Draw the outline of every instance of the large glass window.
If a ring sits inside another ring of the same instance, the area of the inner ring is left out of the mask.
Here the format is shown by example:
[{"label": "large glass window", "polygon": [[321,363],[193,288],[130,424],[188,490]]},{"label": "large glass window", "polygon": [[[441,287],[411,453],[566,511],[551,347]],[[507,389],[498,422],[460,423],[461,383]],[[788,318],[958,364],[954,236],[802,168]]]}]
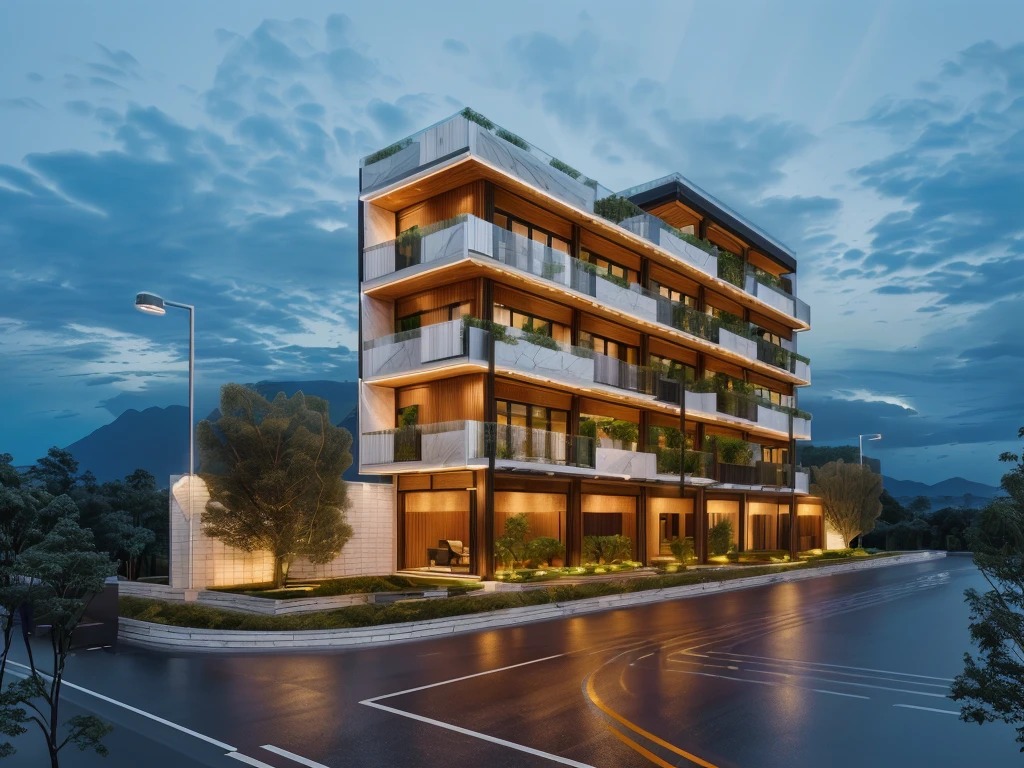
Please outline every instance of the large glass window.
[{"label": "large glass window", "polygon": [[687,294],[683,292],[662,284],[652,279],[648,281],[650,290],[654,291],[671,301],[679,303],[692,308],[696,306],[696,297]]},{"label": "large glass window", "polygon": [[639,364],[639,347],[633,346],[592,334],[581,330],[579,337],[579,346],[591,349],[595,352],[632,364]]},{"label": "large glass window", "polygon": [[426,325],[460,319],[471,314],[471,306],[469,302],[461,302],[437,308],[437,309],[418,312],[397,319],[395,325],[395,332],[400,333],[421,328]]},{"label": "large glass window", "polygon": [[520,329],[528,333],[532,333],[551,337],[554,324],[547,319],[513,309],[500,304],[494,304],[494,321],[499,324]]},{"label": "large glass window", "polygon": [[494,224],[500,228],[508,230],[514,233],[541,243],[556,250],[566,253],[570,253],[569,242],[543,229],[503,211],[496,211],[494,217]]},{"label": "large glass window", "polygon": [[629,283],[636,283],[638,279],[636,271],[623,266],[588,250],[581,249],[580,259],[585,262],[595,265],[609,274]]},{"label": "large glass window", "polygon": [[567,411],[504,400],[496,400],[497,423],[507,425],[524,427],[563,434],[567,434],[568,415]]},{"label": "large glass window", "polygon": [[664,376],[677,380],[683,380],[684,376],[686,381],[694,381],[696,378],[696,367],[665,357],[652,354],[649,357],[649,366],[662,372]]}]

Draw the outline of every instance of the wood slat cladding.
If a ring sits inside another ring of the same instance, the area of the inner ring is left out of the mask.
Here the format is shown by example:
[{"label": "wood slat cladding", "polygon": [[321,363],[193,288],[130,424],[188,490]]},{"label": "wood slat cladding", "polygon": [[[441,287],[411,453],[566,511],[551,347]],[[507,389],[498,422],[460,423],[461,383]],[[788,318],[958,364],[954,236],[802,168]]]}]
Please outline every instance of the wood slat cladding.
[{"label": "wood slat cladding", "polygon": [[549,407],[564,410],[571,409],[572,394],[539,388],[498,377],[495,381],[495,399],[508,400],[533,405]]},{"label": "wood slat cladding", "polygon": [[401,210],[397,217],[398,233],[414,226],[425,226],[449,219],[462,214],[470,214],[481,218],[485,217],[484,180],[478,180],[447,191]]},{"label": "wood slat cladding", "polygon": [[584,314],[581,319],[581,330],[589,333],[632,346],[639,346],[641,334],[635,331],[591,315]]},{"label": "wood slat cladding", "polygon": [[483,401],[484,383],[484,374],[476,374],[429,382],[396,390],[396,408],[402,408],[412,405],[419,405],[419,424],[428,424],[461,420],[484,421]]},{"label": "wood slat cladding", "polygon": [[748,372],[749,383],[759,387],[765,387],[781,394],[786,395],[793,395],[794,386],[787,382],[783,382],[767,376],[754,372]]},{"label": "wood slat cladding", "polygon": [[697,352],[693,350],[677,345],[654,336],[650,336],[648,342],[648,347],[650,354],[667,358],[693,366],[697,365]]},{"label": "wood slat cladding", "polygon": [[640,271],[641,259],[639,255],[618,245],[583,228],[581,232],[581,245],[583,249],[590,251],[627,268]]},{"label": "wood slat cladding", "polygon": [[516,491],[539,492],[561,494],[569,494],[571,487],[571,480],[545,477],[526,477],[513,475],[497,474],[495,482],[495,492],[502,491]]},{"label": "wood slat cladding", "polygon": [[412,474],[408,475],[398,475],[398,491],[430,490],[431,485],[431,479],[430,475],[422,474]]},{"label": "wood slat cladding", "polygon": [[464,280],[405,297],[395,302],[395,315],[396,319],[417,313],[446,308],[451,305],[466,302],[471,302],[471,311],[475,314],[477,310],[476,302],[478,290],[476,280]]},{"label": "wood slat cladding", "polygon": [[705,426],[705,435],[710,436],[717,436],[730,437],[744,439],[744,432],[741,430],[714,423],[707,423]]},{"label": "wood slat cladding", "polygon": [[640,410],[589,398],[580,397],[580,412],[590,415],[595,415],[628,421],[634,423],[639,423]]},{"label": "wood slat cladding", "polygon": [[787,273],[786,269],[765,255],[757,251],[748,250],[748,261],[753,265],[776,276],[780,276]]},{"label": "wood slat cladding", "polygon": [[754,323],[763,328],[779,336],[788,340],[792,339],[792,331],[782,324],[752,310],[749,316],[750,322]]},{"label": "wood slat cladding", "polygon": [[432,476],[432,488],[436,490],[459,489],[466,489],[475,486],[473,472],[469,471],[462,471],[460,472],[450,472],[440,473]]},{"label": "wood slat cladding", "polygon": [[[680,419],[678,415],[650,411],[647,416],[649,425],[655,427],[666,427],[673,428],[678,430],[680,425]],[[690,432],[693,428],[693,422],[688,422],[687,427]]]},{"label": "wood slat cladding", "polygon": [[648,209],[649,213],[661,219],[672,226],[684,231],[687,226],[693,226],[693,234],[696,234],[701,218],[697,213],[678,201],[670,201]]},{"label": "wood slat cladding", "polygon": [[706,294],[706,304],[717,309],[728,312],[742,318],[744,315],[744,309],[740,304],[717,293],[707,289]]},{"label": "wood slat cladding", "polygon": [[495,303],[568,326],[572,321],[572,308],[502,285],[494,285],[494,299]]},{"label": "wood slat cladding", "polygon": [[572,227],[571,223],[540,207],[498,186],[494,188],[494,202],[495,208],[505,211],[512,215],[544,229],[567,240],[571,239],[572,233]]},{"label": "wood slat cladding", "polygon": [[469,514],[470,510],[469,491],[445,491],[411,492],[404,495],[405,514],[404,539],[404,567],[423,567],[429,565],[427,549],[437,547],[440,540],[448,539],[462,541],[465,545],[470,542],[470,527]]},{"label": "wood slat cladding", "polygon": [[708,373],[723,373],[741,380],[744,378],[744,370],[741,366],[726,362],[718,359],[708,358],[706,362],[706,366]]},{"label": "wood slat cladding", "polygon": [[714,224],[709,224],[707,231],[707,239],[714,244],[737,255],[742,255],[747,246],[744,242],[725,230]]},{"label": "wood slat cladding", "polygon": [[567,508],[567,496],[563,493],[530,493],[503,491],[496,491],[494,501],[494,524],[496,535],[503,535],[507,518],[520,514],[526,514],[530,523],[530,538],[541,537],[550,537],[565,542],[565,519]]},{"label": "wood slat cladding", "polygon": [[662,284],[691,296],[697,296],[699,288],[699,284],[695,281],[684,276],[664,266],[652,262],[649,267],[650,278]]}]

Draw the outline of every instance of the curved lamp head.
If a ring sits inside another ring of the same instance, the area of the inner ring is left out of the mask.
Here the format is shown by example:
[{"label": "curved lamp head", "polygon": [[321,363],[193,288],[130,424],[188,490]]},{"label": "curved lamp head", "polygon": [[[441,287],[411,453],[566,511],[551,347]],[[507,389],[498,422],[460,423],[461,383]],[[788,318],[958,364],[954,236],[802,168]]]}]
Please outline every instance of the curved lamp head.
[{"label": "curved lamp head", "polygon": [[881,440],[883,435],[879,434],[872,435],[874,436],[869,437],[869,441],[877,440]]},{"label": "curved lamp head", "polygon": [[158,315],[164,315],[166,311],[164,300],[159,296],[155,294],[145,292],[137,293],[135,304],[136,308],[144,313]]}]

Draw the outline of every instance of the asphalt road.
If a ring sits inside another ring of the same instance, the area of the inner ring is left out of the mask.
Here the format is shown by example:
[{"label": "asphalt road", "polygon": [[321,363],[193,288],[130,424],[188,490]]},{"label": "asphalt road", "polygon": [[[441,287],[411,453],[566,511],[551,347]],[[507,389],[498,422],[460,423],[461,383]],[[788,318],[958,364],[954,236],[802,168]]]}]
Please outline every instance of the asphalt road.
[{"label": "asphalt road", "polygon": [[[66,679],[86,690],[66,690],[67,717],[88,710],[114,723],[107,760],[67,749],[62,766],[231,767],[240,763],[277,768],[373,766],[675,766],[736,767],[813,766],[1017,766],[1021,760],[1011,727],[961,723],[946,690],[969,646],[963,589],[985,585],[967,558],[954,557],[916,565],[905,565],[436,640],[348,652],[260,655],[170,655],[124,647],[117,652],[81,651],[69,663]],[[47,765],[37,733],[15,739],[19,752],[8,765]]]}]

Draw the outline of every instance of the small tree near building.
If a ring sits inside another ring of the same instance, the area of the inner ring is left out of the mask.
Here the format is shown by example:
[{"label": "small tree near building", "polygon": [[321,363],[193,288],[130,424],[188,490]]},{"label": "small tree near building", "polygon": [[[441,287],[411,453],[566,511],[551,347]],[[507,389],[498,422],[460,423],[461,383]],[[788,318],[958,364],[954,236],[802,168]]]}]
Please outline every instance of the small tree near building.
[{"label": "small tree near building", "polygon": [[880,499],[882,488],[882,478],[868,467],[839,460],[812,470],[813,478],[811,493],[822,498],[825,522],[841,535],[845,544],[849,544],[855,537],[872,529],[882,510]]},{"label": "small tree near building", "polygon": [[222,387],[220,408],[222,415],[216,422],[202,421],[198,427],[202,476],[211,493],[204,520],[206,534],[246,551],[269,551],[274,557],[274,585],[283,586],[293,559],[302,556],[314,563],[327,563],[338,555],[353,533],[345,518],[348,502],[342,474],[350,466],[352,438],[347,430],[330,424],[328,403],[321,398],[307,397],[300,392],[288,399],[282,392],[271,402],[253,390],[234,383]]}]

